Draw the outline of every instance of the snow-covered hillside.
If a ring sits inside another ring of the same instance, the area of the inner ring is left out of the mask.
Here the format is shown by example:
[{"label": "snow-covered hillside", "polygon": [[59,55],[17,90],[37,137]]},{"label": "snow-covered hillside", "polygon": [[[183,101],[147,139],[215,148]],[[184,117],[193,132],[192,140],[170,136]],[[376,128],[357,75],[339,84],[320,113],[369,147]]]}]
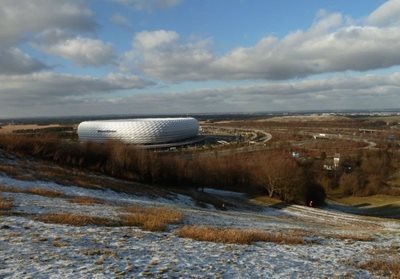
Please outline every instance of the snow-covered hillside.
[{"label": "snow-covered hillside", "polygon": [[[48,197],[15,191],[0,192],[3,197],[13,199],[14,206],[12,212],[0,217],[0,278],[112,278],[119,277],[136,278],[140,277],[177,278],[345,278],[370,278],[375,276],[367,271],[360,269],[357,265],[366,261],[371,257],[370,250],[398,247],[400,243],[400,222],[352,215],[331,210],[313,209],[300,206],[292,206],[281,209],[266,207],[252,207],[229,206],[223,211],[216,209],[212,206],[199,207],[193,198],[180,194],[172,194],[167,197],[137,195],[102,189],[90,189],[74,186],[61,185],[54,182],[35,180],[19,180],[2,173],[0,177],[0,185],[23,190],[34,188],[49,189],[60,192],[68,196],[81,196],[98,198],[108,202],[104,204],[84,205],[73,203],[62,197]],[[120,205],[137,205],[168,206],[180,210],[184,215],[183,224],[171,225],[166,232],[148,232],[135,227],[109,227],[93,226],[77,227],[65,225],[43,223],[30,218],[36,214],[68,212],[116,219],[120,211]],[[270,232],[287,232],[291,230],[299,230],[306,234],[307,244],[292,245],[264,242],[259,242],[249,245],[227,244],[197,241],[176,236],[176,229],[185,224],[246,229],[257,229]],[[221,200],[234,201],[239,204],[247,198],[242,194],[204,189],[208,194],[218,196]],[[369,241],[357,241],[350,236],[367,235],[373,238]]]}]

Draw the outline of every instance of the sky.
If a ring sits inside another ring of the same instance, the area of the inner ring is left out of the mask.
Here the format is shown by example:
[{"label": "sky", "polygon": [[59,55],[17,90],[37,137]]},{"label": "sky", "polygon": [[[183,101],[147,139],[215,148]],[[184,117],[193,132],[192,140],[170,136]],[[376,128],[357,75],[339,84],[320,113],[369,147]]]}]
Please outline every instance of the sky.
[{"label": "sky", "polygon": [[278,1],[266,0],[0,0],[0,118],[76,116],[115,114],[177,114],[316,110],[377,109],[400,108],[400,0],[310,0],[304,1],[282,0]]}]

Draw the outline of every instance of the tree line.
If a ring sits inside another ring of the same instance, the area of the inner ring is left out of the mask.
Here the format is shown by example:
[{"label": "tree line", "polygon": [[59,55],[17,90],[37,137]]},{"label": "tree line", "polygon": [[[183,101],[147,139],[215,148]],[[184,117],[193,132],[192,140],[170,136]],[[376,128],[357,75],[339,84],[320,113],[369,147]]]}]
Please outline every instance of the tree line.
[{"label": "tree line", "polygon": [[323,159],[313,157],[298,159],[291,158],[290,147],[278,147],[272,150],[268,150],[251,153],[232,154],[221,157],[211,155],[206,157],[198,157],[194,159],[188,159],[180,153],[171,154],[140,149],[117,141],[110,141],[106,143],[84,142],[71,141],[49,136],[21,135],[1,135],[0,140],[0,148],[18,155],[38,158],[66,166],[71,166],[102,173],[119,178],[161,186],[186,187],[198,188],[203,187],[208,187],[241,192],[257,195],[266,195],[287,202],[302,204],[307,204],[312,200],[315,205],[323,203],[325,198],[325,192],[333,192],[338,193],[342,196],[361,196],[377,194],[393,194],[400,195],[400,188],[392,187],[387,183],[388,179],[400,166],[400,159],[395,149],[376,150],[367,150],[359,151],[355,154],[342,156],[339,168],[333,171],[324,171],[322,167]]},{"label": "tree line", "polygon": [[254,194],[264,194],[288,202],[306,204],[312,199],[315,203],[323,203],[324,197],[323,189],[315,182],[313,177],[307,169],[291,157],[287,150],[272,150],[251,154],[233,154],[222,157],[211,156],[193,159],[182,158],[179,153],[174,155],[140,149],[115,141],[104,143],[67,141],[57,138],[20,135],[2,135],[0,139],[0,148],[22,156],[30,156],[58,163],[67,166],[77,167],[110,175],[116,177],[155,185],[181,187],[208,187]]}]

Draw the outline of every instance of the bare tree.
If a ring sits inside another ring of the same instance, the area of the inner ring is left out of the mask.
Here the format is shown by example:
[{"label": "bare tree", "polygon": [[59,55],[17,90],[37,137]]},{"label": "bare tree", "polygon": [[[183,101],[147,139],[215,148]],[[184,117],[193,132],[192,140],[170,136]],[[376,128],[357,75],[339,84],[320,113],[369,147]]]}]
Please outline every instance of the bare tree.
[{"label": "bare tree", "polygon": [[268,193],[269,197],[278,197],[285,201],[291,202],[296,200],[303,199],[305,194],[306,182],[306,178],[301,167],[299,167],[294,159],[277,155],[269,158],[264,163],[258,171],[259,182],[263,184]]}]

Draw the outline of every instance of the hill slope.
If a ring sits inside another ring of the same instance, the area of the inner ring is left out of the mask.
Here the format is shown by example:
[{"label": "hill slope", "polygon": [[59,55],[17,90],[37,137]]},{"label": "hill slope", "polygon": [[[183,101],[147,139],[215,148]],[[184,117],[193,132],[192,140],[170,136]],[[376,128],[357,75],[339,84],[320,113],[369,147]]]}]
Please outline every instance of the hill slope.
[{"label": "hill slope", "polygon": [[[359,278],[369,278],[377,275],[390,276],[390,272],[383,270],[378,273],[372,273],[360,267],[384,253],[400,249],[400,225],[398,221],[352,215],[333,210],[312,209],[300,206],[289,206],[280,209],[251,205],[245,195],[235,193],[205,189],[206,194],[223,203],[225,210],[219,210],[212,204],[199,203],[194,194],[190,196],[170,191],[147,190],[144,184],[142,191],[114,191],[106,187],[107,182],[117,184],[126,182],[100,177],[104,184],[88,188],[66,183],[62,184],[26,176],[8,175],[3,172],[0,176],[0,194],[3,200],[12,201],[13,207],[9,210],[4,210],[0,220],[0,278],[9,278],[30,276],[34,278],[46,278],[50,276],[89,278],[94,277],[174,277],[279,278],[296,277],[319,278],[349,276]],[[280,237],[277,239],[265,240],[243,245],[228,243],[198,241],[178,236],[180,228],[184,226],[250,230]],[[121,215],[129,207],[148,208],[170,209],[182,213],[182,219],[170,223],[164,231],[149,231],[136,226],[120,223]],[[58,224],[53,220],[41,218],[54,214],[91,217],[95,220],[109,220],[103,224],[76,225]],[[24,165],[16,158],[2,156],[2,166]],[[298,244],[292,244],[294,238],[301,240]]]}]

